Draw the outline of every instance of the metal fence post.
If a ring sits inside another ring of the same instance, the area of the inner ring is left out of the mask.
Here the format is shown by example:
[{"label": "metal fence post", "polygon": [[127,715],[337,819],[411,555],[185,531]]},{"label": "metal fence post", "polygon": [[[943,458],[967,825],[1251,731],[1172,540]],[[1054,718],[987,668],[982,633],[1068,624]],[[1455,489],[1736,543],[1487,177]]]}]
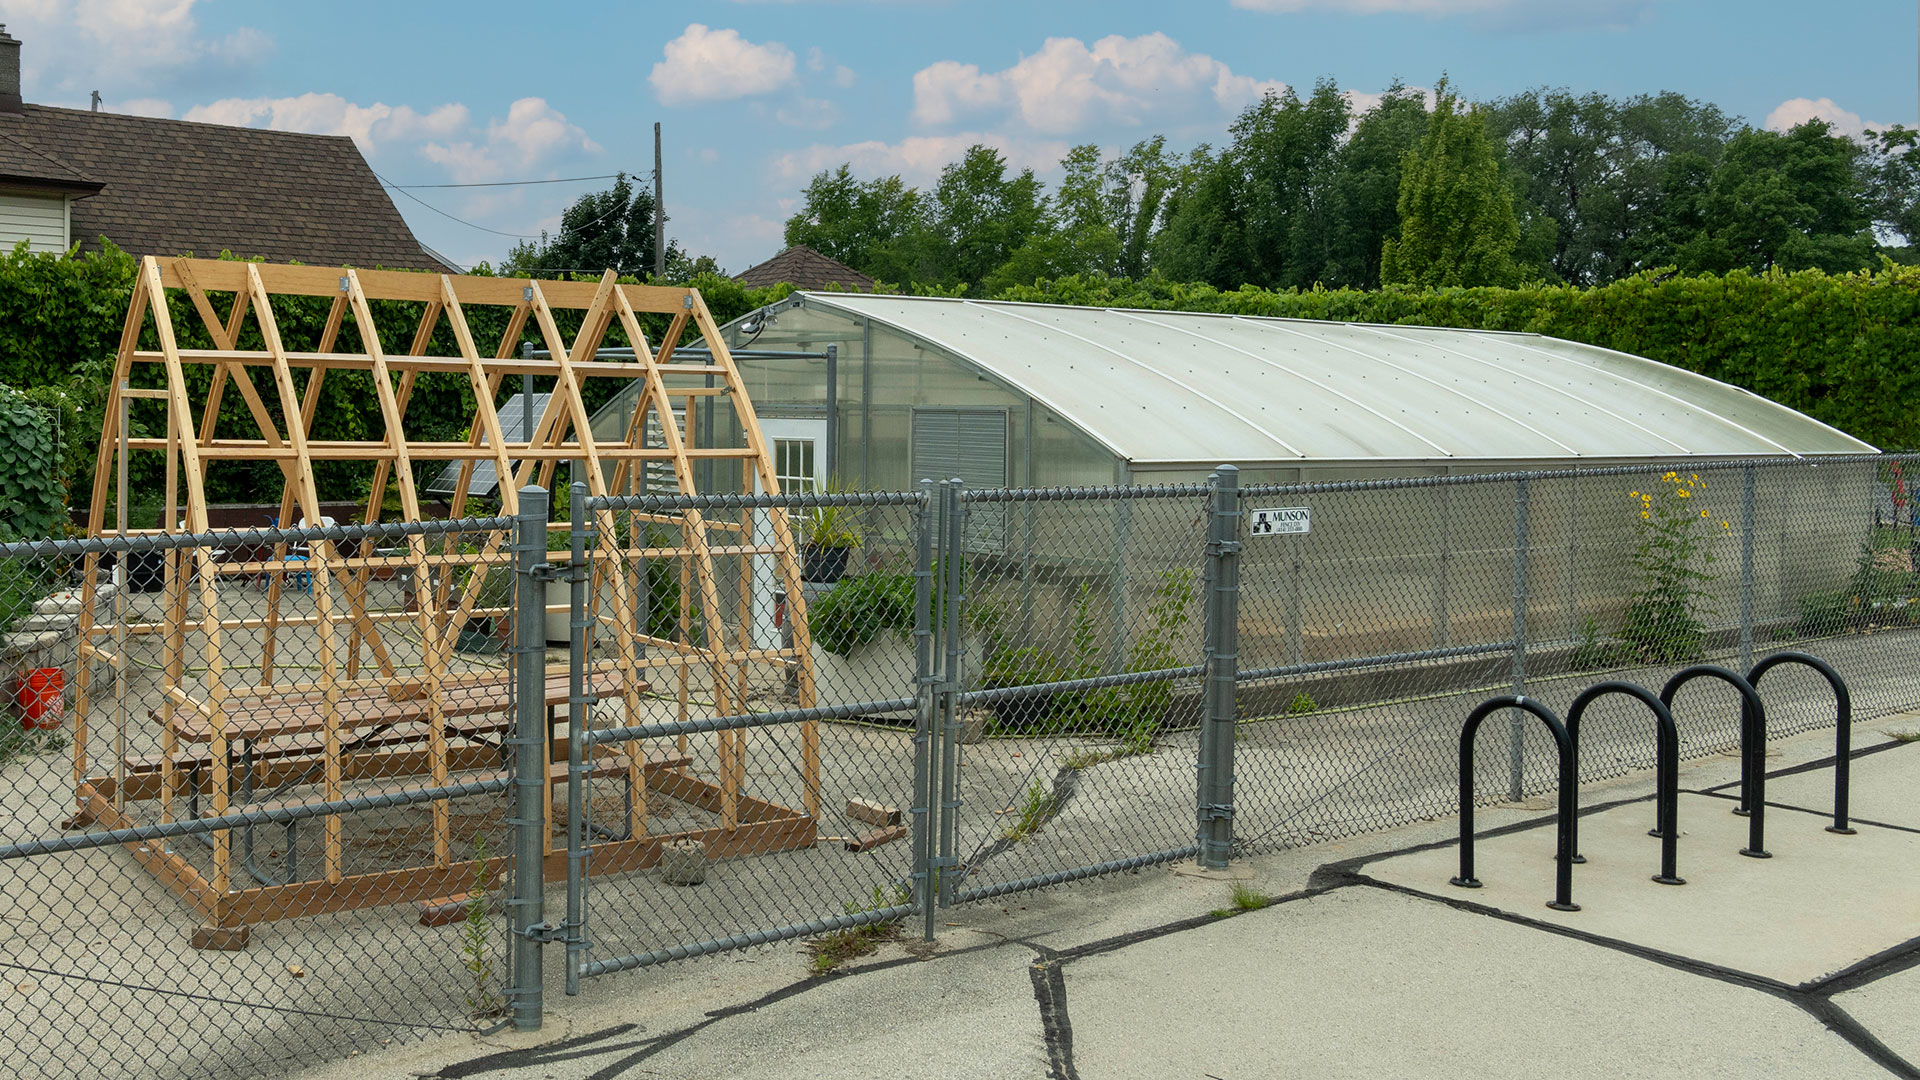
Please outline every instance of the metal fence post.
[{"label": "metal fence post", "polygon": [[570,600],[567,822],[567,889],[565,933],[565,994],[578,995],[586,944],[585,933],[586,910],[585,883],[588,856],[586,812],[590,803],[584,790],[587,782],[582,765],[586,755],[584,736],[590,729],[591,702],[586,694],[585,673],[588,660],[588,602],[591,579],[587,548],[589,486],[577,481],[570,485]]},{"label": "metal fence post", "polygon": [[1753,648],[1754,638],[1754,550],[1756,469],[1752,462],[1747,462],[1742,469],[1742,520],[1740,618],[1740,672],[1750,671],[1754,664]]},{"label": "metal fence post", "polygon": [[910,875],[915,883],[915,896],[922,909],[924,940],[933,941],[935,934],[935,912],[937,905],[932,871],[933,739],[936,712],[935,689],[938,679],[934,669],[933,574],[934,487],[932,480],[920,480],[922,502],[916,513],[914,579],[915,585],[914,638],[916,659],[914,757],[914,802],[910,812],[913,868]]},{"label": "metal fence post", "polygon": [[[1515,481],[1515,516],[1513,610],[1512,691],[1517,697],[1525,694],[1529,547],[1529,479],[1523,476]],[[1509,799],[1516,802],[1524,797],[1524,717],[1515,709],[1510,714],[1510,768]]]},{"label": "metal fence post", "polygon": [[1206,555],[1204,720],[1201,735],[1197,798],[1199,862],[1203,869],[1225,870],[1232,856],[1237,663],[1237,601],[1240,557],[1238,469],[1224,464],[1210,476],[1209,530]]},{"label": "metal fence post", "polygon": [[513,892],[507,903],[512,944],[512,964],[507,996],[512,1023],[517,1031],[539,1030],[542,1020],[544,907],[542,841],[547,828],[542,753],[546,736],[544,720],[544,583],[535,577],[535,567],[545,559],[549,495],[543,487],[532,485],[520,489],[514,536],[516,590],[513,633],[515,710],[512,740],[515,802],[511,822],[514,838]]},{"label": "metal fence post", "polygon": [[945,658],[941,691],[943,699],[939,714],[943,724],[939,739],[939,763],[940,817],[938,857],[931,863],[937,877],[939,905],[951,907],[956,889],[957,851],[957,813],[960,803],[958,785],[960,716],[957,697],[963,682],[961,628],[961,609],[964,602],[964,515],[963,482],[956,478],[943,484],[945,505],[942,570],[944,581],[943,631]]}]

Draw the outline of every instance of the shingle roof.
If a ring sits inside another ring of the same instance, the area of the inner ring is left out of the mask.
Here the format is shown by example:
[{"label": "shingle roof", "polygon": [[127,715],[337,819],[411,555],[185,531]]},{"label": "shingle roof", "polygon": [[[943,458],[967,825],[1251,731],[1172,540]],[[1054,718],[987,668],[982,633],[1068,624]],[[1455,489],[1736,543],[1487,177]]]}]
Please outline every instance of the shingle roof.
[{"label": "shingle roof", "polygon": [[791,283],[802,290],[823,290],[835,285],[851,290],[872,290],[875,280],[842,263],[803,245],[795,245],[736,276],[735,280],[750,288],[761,288],[783,283]]},{"label": "shingle roof", "polygon": [[0,185],[90,193],[99,191],[102,184],[50,155],[4,133],[0,133]]},{"label": "shingle roof", "polygon": [[133,254],[214,256],[223,251],[280,262],[437,270],[451,269],[424,251],[350,138],[29,105],[20,114],[0,114],[0,143],[13,142],[67,167],[81,178],[105,183],[101,193],[72,203],[72,234],[84,250],[98,250],[100,235]]}]

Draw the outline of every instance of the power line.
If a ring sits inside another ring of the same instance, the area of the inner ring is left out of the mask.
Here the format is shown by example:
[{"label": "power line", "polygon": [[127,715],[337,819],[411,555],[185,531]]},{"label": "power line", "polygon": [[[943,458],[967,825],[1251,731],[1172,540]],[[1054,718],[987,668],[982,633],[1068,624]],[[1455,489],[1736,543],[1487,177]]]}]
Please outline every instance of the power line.
[{"label": "power line", "polygon": [[567,178],[490,182],[429,184],[397,185],[389,182],[387,186],[402,190],[476,188],[537,185],[579,182],[608,179],[616,179],[623,175],[634,175],[636,174],[610,174]]},{"label": "power line", "polygon": [[535,235],[511,233],[482,226],[458,217],[436,207],[401,187],[392,183],[376,172],[374,176],[386,187],[396,191],[435,213],[461,224],[477,230],[505,237],[530,240],[539,238]]}]

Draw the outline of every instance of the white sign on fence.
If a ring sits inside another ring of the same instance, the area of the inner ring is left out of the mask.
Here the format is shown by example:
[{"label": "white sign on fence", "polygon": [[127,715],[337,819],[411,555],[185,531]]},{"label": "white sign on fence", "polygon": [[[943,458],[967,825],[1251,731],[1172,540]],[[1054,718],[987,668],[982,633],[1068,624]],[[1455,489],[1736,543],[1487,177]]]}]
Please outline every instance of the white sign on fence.
[{"label": "white sign on fence", "polygon": [[1282,508],[1252,509],[1251,514],[1251,533],[1255,536],[1309,534],[1311,525],[1311,511],[1309,507],[1286,507]]}]

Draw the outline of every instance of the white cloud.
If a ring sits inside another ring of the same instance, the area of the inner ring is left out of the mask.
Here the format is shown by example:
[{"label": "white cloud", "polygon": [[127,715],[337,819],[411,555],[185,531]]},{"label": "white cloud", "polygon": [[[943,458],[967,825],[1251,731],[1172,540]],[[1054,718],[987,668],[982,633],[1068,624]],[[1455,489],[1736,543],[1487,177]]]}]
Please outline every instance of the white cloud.
[{"label": "white cloud", "polygon": [[478,182],[506,178],[522,178],[563,158],[600,152],[604,149],[542,98],[528,97],[513,102],[506,117],[489,121],[483,137],[444,142],[428,142],[421,150],[422,156],[446,167],[458,182]]},{"label": "white cloud", "polygon": [[1236,111],[1266,92],[1284,90],[1284,84],[1234,73],[1226,64],[1206,54],[1187,51],[1167,35],[1156,32],[1132,38],[1112,34],[1089,45],[1074,37],[1046,39],[1039,51],[1000,72],[984,72],[976,65],[943,60],[923,69],[914,76],[915,120],[926,125],[946,125],[970,114],[1006,109],[1011,110],[1028,129],[1049,134],[1066,134],[1104,123],[1136,125],[1152,119],[1184,115],[1206,100],[1226,111]]},{"label": "white cloud", "polygon": [[457,103],[442,104],[422,111],[406,105],[358,104],[332,93],[309,93],[285,98],[227,98],[191,108],[182,117],[188,120],[301,132],[350,136],[371,160],[409,151],[442,167],[453,182],[472,182],[532,176],[569,157],[599,153],[602,148],[544,99],[531,97],[512,102],[505,116],[490,119],[483,128],[477,127],[467,106]]},{"label": "white cloud", "polygon": [[[1385,97],[1385,93],[1372,93],[1354,90],[1346,90],[1341,92],[1348,102],[1351,111],[1356,117],[1377,107]],[[1406,89],[1417,92],[1430,112],[1437,102],[1437,94],[1432,88],[1422,87],[1407,87]]]},{"label": "white cloud", "polygon": [[377,102],[363,107],[336,94],[311,92],[296,96],[279,98],[229,98],[193,107],[183,115],[186,120],[240,126],[258,126],[276,130],[351,136],[365,153],[375,154],[382,144],[452,137],[469,126],[469,110],[462,104],[443,104],[423,113],[408,106],[391,106]]},{"label": "white cloud", "polygon": [[107,110],[123,111],[132,100],[149,106],[164,94],[258,67],[275,50],[272,39],[257,29],[240,25],[219,36],[203,30],[195,16],[196,0],[9,0],[2,15],[11,35],[22,40],[23,95],[32,102],[85,106],[91,90],[101,90]]},{"label": "white cloud", "polygon": [[669,106],[729,100],[769,93],[791,84],[795,73],[795,55],[785,46],[776,42],[753,44],[732,29],[713,30],[703,24],[693,23],[678,37],[664,46],[664,59],[653,66],[649,78],[659,102]]},{"label": "white cloud", "polygon": [[1867,129],[1884,130],[1888,125],[1867,122],[1858,114],[1842,108],[1829,98],[1811,99],[1800,97],[1786,100],[1769,113],[1765,121],[1765,127],[1771,130],[1784,132],[1809,120],[1818,119],[1826,121],[1839,134],[1854,137],[1861,136]]},{"label": "white cloud", "polygon": [[856,74],[853,69],[845,65],[837,65],[834,70],[831,78],[834,85],[841,88],[850,88],[856,82]]},{"label": "white cloud", "polygon": [[780,155],[773,160],[773,170],[783,183],[802,181],[823,170],[849,162],[856,173],[872,176],[900,174],[907,183],[922,186],[932,183],[946,165],[959,161],[970,146],[980,143],[999,151],[1013,171],[1028,167],[1042,172],[1053,169],[1070,148],[1064,141],[1014,138],[1003,133],[973,131],[943,135],[910,137],[895,143],[872,140],[841,145],[817,144]]}]

